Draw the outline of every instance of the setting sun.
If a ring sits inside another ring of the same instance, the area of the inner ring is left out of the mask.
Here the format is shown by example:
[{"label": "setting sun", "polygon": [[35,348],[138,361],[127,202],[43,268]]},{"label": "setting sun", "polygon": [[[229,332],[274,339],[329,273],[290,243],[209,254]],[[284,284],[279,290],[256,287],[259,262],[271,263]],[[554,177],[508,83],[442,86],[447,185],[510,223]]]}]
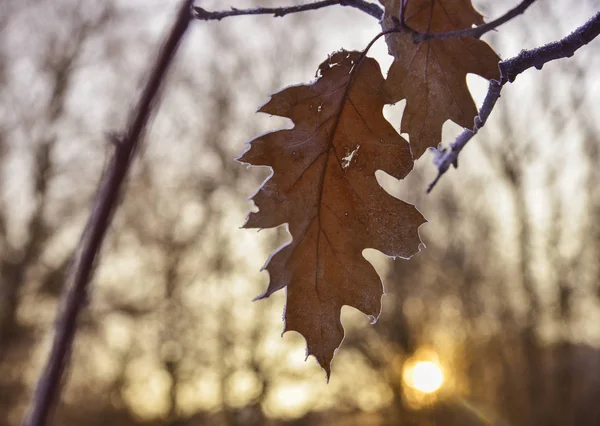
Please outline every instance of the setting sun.
[{"label": "setting sun", "polygon": [[419,361],[412,365],[408,365],[403,372],[403,380],[408,386],[424,393],[432,393],[437,391],[442,385],[444,381],[444,376],[441,368],[437,363],[430,361]]}]

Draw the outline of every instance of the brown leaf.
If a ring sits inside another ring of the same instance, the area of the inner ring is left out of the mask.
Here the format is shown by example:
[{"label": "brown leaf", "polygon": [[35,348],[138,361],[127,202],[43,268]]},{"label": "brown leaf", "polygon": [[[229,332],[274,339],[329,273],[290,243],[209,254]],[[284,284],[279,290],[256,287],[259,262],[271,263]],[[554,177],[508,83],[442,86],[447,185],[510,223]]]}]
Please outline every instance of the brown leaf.
[{"label": "brown leaf", "polygon": [[411,257],[419,248],[418,228],[425,220],[413,206],[388,195],[377,183],[375,172],[380,169],[401,180],[414,167],[408,144],[384,118],[382,111],[385,101],[383,86],[384,80],[377,62],[369,57],[359,62],[360,52],[339,51],[319,66],[320,77],[312,84],[289,87],[274,95],[259,111],[292,119],[296,127],[265,134],[250,142],[250,147],[238,160],[253,165],[271,166],[273,173],[252,198],[260,211],[250,213],[245,224],[246,228],[271,228],[287,222],[293,241],[272,254],[266,265],[270,278],[268,289],[256,299],[264,298],[287,286],[287,300],[284,332],[294,330],[303,335],[307,342],[307,356],[314,355],[329,377],[331,359],[345,336],[339,315],[343,305],[349,305],[376,319],[380,314],[383,291],[381,280],[373,267],[361,254],[365,248],[374,248],[390,256]]},{"label": "brown leaf", "polygon": [[[386,83],[386,89],[389,94],[391,104],[406,98],[407,102],[401,124],[402,132],[409,133],[411,149],[416,160],[431,146],[436,147],[441,140],[442,125],[448,118],[466,128],[472,128],[477,109],[467,87],[466,80],[467,73],[475,73],[487,79],[499,79],[498,63],[500,59],[486,43],[475,38],[467,37],[444,40],[431,40],[416,44],[409,32],[386,35],[389,52],[395,59],[389,71]],[[407,26],[420,33],[444,32],[471,28],[473,24],[483,24],[482,16],[473,8],[470,0],[407,0],[405,14],[405,22]],[[399,19],[399,15],[401,0],[380,0],[386,6],[382,26],[384,30],[393,28],[395,24],[393,18]]]}]

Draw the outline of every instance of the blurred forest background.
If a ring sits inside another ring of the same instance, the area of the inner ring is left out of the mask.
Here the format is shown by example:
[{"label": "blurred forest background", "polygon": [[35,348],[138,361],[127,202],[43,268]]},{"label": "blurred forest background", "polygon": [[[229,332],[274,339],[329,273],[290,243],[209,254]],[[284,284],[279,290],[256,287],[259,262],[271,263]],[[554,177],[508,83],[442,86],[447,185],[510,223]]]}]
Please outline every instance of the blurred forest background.
[{"label": "blurred forest background", "polygon": [[[283,86],[310,81],[325,55],[340,48],[361,49],[380,30],[376,20],[352,8],[333,7],[284,17],[232,17],[219,22],[194,22],[179,55],[107,242],[93,286],[90,303],[82,319],[63,397],[55,416],[55,425],[515,425],[600,425],[600,159],[600,41],[594,41],[570,59],[548,64],[542,71],[530,70],[506,88],[487,126],[461,154],[461,168],[448,174],[429,197],[423,191],[435,174],[430,155],[424,155],[405,182],[378,176],[388,191],[418,206],[430,223],[420,229],[426,248],[412,259],[392,261],[371,250],[366,255],[383,275],[386,293],[381,319],[373,327],[365,316],[348,308],[342,313],[347,336],[334,361],[331,383],[312,359],[304,362],[304,340],[293,332],[281,337],[284,292],[251,304],[267,283],[267,274],[258,272],[270,252],[288,239],[284,229],[259,232],[239,229],[250,206],[248,198],[269,173],[264,169],[248,169],[232,160],[244,150],[244,142],[263,132],[291,124],[253,112]],[[0,0],[0,426],[19,425],[47,350],[69,258],[89,212],[90,201],[111,151],[106,133],[120,130],[178,1]],[[565,35],[600,9],[600,1],[538,1],[521,17],[483,37],[505,58]],[[402,364],[425,353],[437,359],[446,377],[440,391],[423,396],[402,382]],[[301,2],[216,0],[197,4],[210,10]],[[518,3],[478,0],[475,4],[489,20]],[[385,71],[390,62],[382,40],[373,51]],[[468,77],[479,103],[488,85],[480,79]],[[395,125],[400,124],[401,104],[384,111]],[[450,123],[445,130],[446,144],[461,130]]]}]

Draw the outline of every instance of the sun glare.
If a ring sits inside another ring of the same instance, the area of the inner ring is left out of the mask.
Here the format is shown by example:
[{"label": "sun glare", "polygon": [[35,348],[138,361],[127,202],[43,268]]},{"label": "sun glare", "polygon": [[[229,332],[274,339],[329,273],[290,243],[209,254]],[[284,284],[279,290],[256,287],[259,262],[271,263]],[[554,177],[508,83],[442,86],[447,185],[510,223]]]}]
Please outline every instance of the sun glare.
[{"label": "sun glare", "polygon": [[407,386],[427,394],[433,393],[440,389],[444,381],[444,375],[441,368],[437,363],[430,361],[419,361],[412,365],[407,365],[403,373],[403,379]]}]

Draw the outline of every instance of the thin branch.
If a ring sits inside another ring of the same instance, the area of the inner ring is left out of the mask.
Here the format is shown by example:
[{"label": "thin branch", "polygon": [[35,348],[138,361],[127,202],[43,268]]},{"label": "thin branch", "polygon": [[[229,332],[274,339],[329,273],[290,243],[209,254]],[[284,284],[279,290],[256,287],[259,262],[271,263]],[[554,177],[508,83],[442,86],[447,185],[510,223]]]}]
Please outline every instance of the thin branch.
[{"label": "thin branch", "polygon": [[86,302],[89,285],[100,249],[120,197],[121,191],[141,139],[153,110],[157,103],[159,90],[178,47],[191,19],[191,8],[194,0],[184,0],[169,35],[160,52],[153,67],[148,81],[137,106],[131,113],[127,131],[116,147],[111,163],[103,176],[90,217],[74,255],[69,273],[61,313],[56,325],[56,330],[50,354],[35,391],[32,410],[24,422],[24,426],[44,426],[48,424],[51,411],[59,397],[65,368],[68,362],[77,327],[77,319]]},{"label": "thin branch", "polygon": [[429,40],[437,40],[467,37],[479,38],[484,34],[492,30],[511,20],[517,16],[524,13],[527,8],[533,4],[536,0],[523,0],[521,3],[498,18],[488,23],[483,24],[473,28],[437,33],[421,33],[406,27],[412,32],[414,43],[420,43]]},{"label": "thin branch", "polygon": [[405,14],[407,2],[409,0],[401,0],[400,10],[399,15],[399,23],[401,27],[405,27]]},{"label": "thin branch", "polygon": [[500,81],[491,80],[487,94],[479,113],[475,118],[473,129],[465,129],[451,145],[449,149],[436,150],[434,162],[438,169],[438,173],[434,181],[430,183],[427,189],[427,194],[431,191],[445,172],[449,169],[450,165],[457,166],[458,156],[460,152],[473,137],[485,124],[501,94],[501,89],[506,83],[513,82],[519,74],[533,67],[541,71],[544,64],[553,60],[571,57],[578,49],[594,40],[600,33],[600,11],[583,25],[567,36],[560,40],[534,49],[524,50],[517,56],[500,62],[499,66],[501,74]]},{"label": "thin branch", "polygon": [[229,10],[223,11],[208,11],[200,7],[194,7],[194,18],[201,20],[220,20],[227,17],[249,15],[272,15],[275,17],[282,17],[288,14],[314,10],[334,5],[347,6],[358,9],[378,19],[383,16],[383,10],[377,5],[364,0],[323,0],[315,2],[296,6],[274,7],[258,7],[250,9],[238,9],[233,7]]}]

